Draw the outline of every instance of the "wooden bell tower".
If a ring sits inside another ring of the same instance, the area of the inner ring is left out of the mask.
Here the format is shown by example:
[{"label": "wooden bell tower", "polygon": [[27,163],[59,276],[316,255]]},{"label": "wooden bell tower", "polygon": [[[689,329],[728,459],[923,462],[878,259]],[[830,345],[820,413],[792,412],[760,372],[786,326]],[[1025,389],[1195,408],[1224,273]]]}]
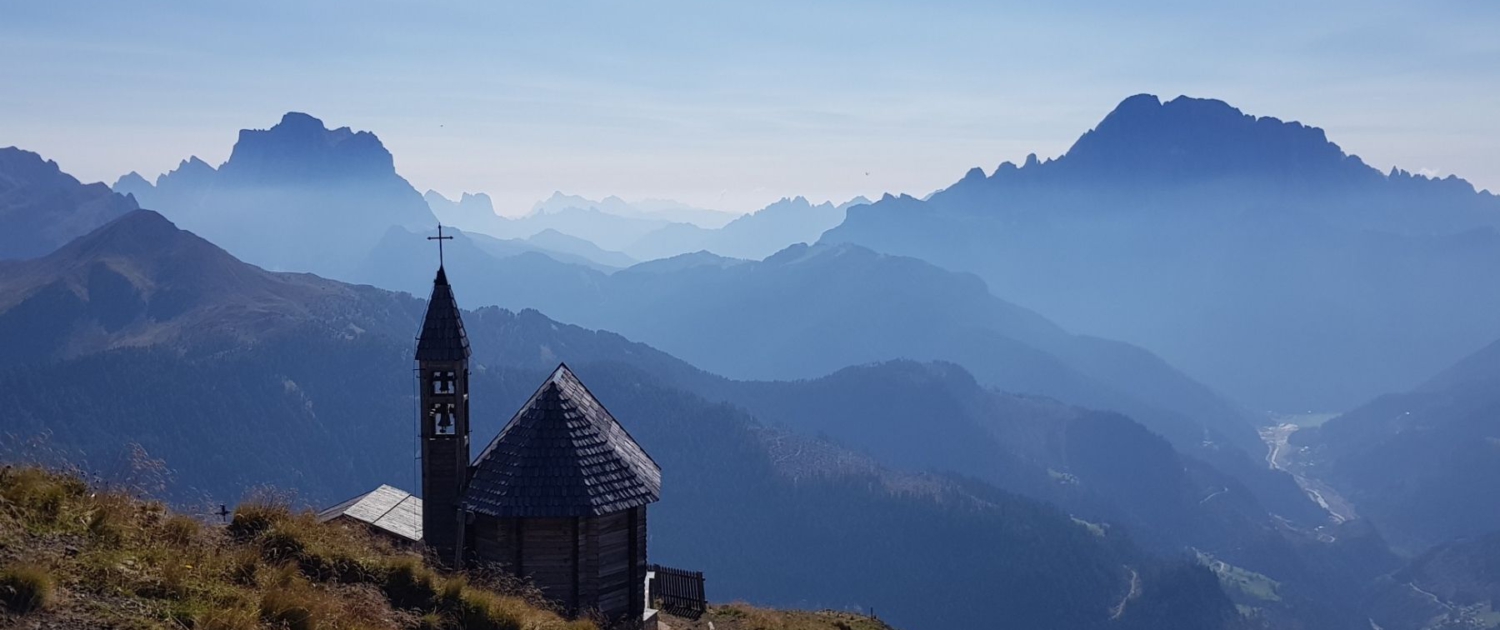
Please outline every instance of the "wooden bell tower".
[{"label": "wooden bell tower", "polygon": [[[416,354],[420,394],[420,402],[423,521],[423,541],[444,563],[457,563],[462,527],[459,505],[468,483],[470,458],[469,375],[470,348],[458,308],[441,262],[425,316]],[[450,239],[439,232],[437,239]]]}]

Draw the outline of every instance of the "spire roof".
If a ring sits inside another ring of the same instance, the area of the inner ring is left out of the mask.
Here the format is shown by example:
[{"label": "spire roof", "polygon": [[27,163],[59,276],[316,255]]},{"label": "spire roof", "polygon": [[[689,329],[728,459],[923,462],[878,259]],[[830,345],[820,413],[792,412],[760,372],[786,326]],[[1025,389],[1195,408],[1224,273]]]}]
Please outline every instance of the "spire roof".
[{"label": "spire roof", "polygon": [[660,500],[660,468],[565,365],[560,365],[517,413],[478,458],[462,505],[466,510],[498,517],[587,517],[614,513]]},{"label": "spire roof", "polygon": [[470,348],[459,310],[444,269],[441,265],[435,277],[433,290],[428,305],[417,347],[416,359],[420,361],[462,361],[470,358]]}]

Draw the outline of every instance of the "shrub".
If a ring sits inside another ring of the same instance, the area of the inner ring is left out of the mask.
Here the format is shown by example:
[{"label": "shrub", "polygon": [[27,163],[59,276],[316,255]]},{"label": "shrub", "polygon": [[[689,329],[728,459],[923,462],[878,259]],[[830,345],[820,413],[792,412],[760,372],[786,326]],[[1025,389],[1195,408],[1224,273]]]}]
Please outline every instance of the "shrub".
[{"label": "shrub", "polygon": [[267,561],[274,562],[298,558],[307,546],[300,531],[290,528],[277,526],[264,535],[261,544],[262,553]]},{"label": "shrub", "polygon": [[198,539],[202,526],[198,520],[185,515],[172,515],[161,526],[161,532],[163,539],[172,544],[180,546],[188,546]]},{"label": "shrub", "polygon": [[257,576],[261,563],[260,554],[252,550],[245,550],[241,549],[232,553],[227,561],[227,574],[231,582],[243,586],[254,586],[257,581]]},{"label": "shrub", "polygon": [[465,589],[457,611],[461,627],[473,630],[519,630],[521,626],[520,619],[512,613],[501,597],[492,593],[470,589]]},{"label": "shrub", "polygon": [[462,576],[454,576],[443,581],[441,588],[437,594],[438,603],[445,607],[452,608],[457,606],[461,603],[465,590],[469,589],[467,579]]},{"label": "shrub", "polygon": [[437,613],[427,613],[418,619],[416,626],[416,630],[447,630],[448,626],[447,620],[441,615]]},{"label": "shrub", "polygon": [[275,586],[266,590],[262,596],[260,608],[260,618],[269,623],[282,625],[289,630],[313,630],[323,627],[336,617],[336,608],[326,595],[316,590],[306,581],[296,581],[288,584]]},{"label": "shrub", "polygon": [[236,508],[228,529],[230,534],[241,540],[251,539],[291,518],[291,509],[285,500],[269,492],[261,491],[253,494]]},{"label": "shrub", "polygon": [[224,608],[210,608],[194,618],[192,627],[196,630],[256,630],[259,626],[259,620],[255,611],[239,607],[228,607]]},{"label": "shrub", "polygon": [[94,501],[94,505],[88,516],[87,527],[90,534],[96,541],[106,545],[118,545],[123,539],[130,515],[128,506],[123,504],[119,497],[111,495],[103,495]]},{"label": "shrub", "polygon": [[437,595],[437,576],[431,569],[415,558],[406,557],[397,559],[386,565],[382,588],[394,607],[409,609],[427,609],[431,608]]},{"label": "shrub", "polygon": [[82,496],[87,490],[87,486],[77,478],[55,474],[36,468],[24,468],[17,470],[6,469],[0,477],[0,498],[21,508],[34,518],[43,521],[54,521],[59,515],[64,504],[70,499]]},{"label": "shrub", "polygon": [[24,614],[43,608],[50,603],[54,595],[55,586],[53,578],[46,569],[35,565],[13,565],[0,571],[0,598],[8,608],[17,613]]}]

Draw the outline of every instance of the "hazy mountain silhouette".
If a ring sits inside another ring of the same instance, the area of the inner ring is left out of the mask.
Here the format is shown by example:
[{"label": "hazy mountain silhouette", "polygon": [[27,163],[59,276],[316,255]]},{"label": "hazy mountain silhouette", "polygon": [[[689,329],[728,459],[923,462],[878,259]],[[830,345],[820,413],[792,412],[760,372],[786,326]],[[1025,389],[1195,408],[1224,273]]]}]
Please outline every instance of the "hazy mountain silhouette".
[{"label": "hazy mountain silhouette", "polygon": [[[587,259],[543,251],[527,241],[498,239],[481,234],[471,234],[460,231],[444,232],[454,238],[446,243],[445,252],[450,277],[457,283],[464,279],[474,287],[468,290],[471,296],[511,295],[503,304],[520,309],[555,305],[560,295],[573,300],[585,300],[584,296],[596,293],[607,277],[606,271]],[[415,233],[393,227],[377,246],[347,277],[350,281],[367,283],[389,289],[405,290],[419,296],[430,291],[421,289],[431,283],[429,270],[437,259],[436,248],[423,237],[436,235],[435,231]],[[490,300],[474,300],[474,304],[497,304]]]},{"label": "hazy mountain silhouette", "polygon": [[[461,209],[439,194],[429,192],[427,198],[436,213],[452,216],[453,224],[466,230],[504,239],[529,239],[539,236],[556,244],[557,239],[547,233],[556,233],[586,242],[605,254],[594,257],[602,264],[612,264],[605,261],[648,233],[670,226],[695,227],[690,223],[677,223],[673,221],[690,221],[719,227],[737,215],[692,207],[672,201],[652,200],[632,203],[613,196],[597,201],[556,192],[547,199],[536,203],[527,215],[515,218],[495,216],[487,198],[472,197],[468,209]],[[569,251],[579,253],[590,248],[575,242],[564,247]]]},{"label": "hazy mountain silhouette", "polygon": [[443,224],[460,228],[467,231],[491,234],[503,234],[507,230],[503,227],[507,221],[495,213],[490,197],[484,193],[471,194],[464,191],[458,201],[450,200],[434,190],[428,190],[423,196],[430,209]]},{"label": "hazy mountain silhouette", "polygon": [[1466,358],[1410,392],[1381,396],[1319,427],[1301,430],[1292,436],[1292,444],[1308,448],[1302,456],[1313,474],[1336,487],[1365,516],[1376,522],[1395,544],[1413,552],[1459,537],[1474,537],[1500,530],[1500,456],[1500,342],[1495,342]]},{"label": "hazy mountain silhouette", "polygon": [[323,331],[331,335],[361,334],[373,331],[388,335],[397,333],[383,322],[390,304],[369,302],[385,292],[325,280],[309,274],[273,274],[241,262],[213,244],[178,228],[154,211],[137,210],[39,259],[0,262],[0,342],[8,351],[0,354],[0,365],[49,361],[115,348],[144,346],[211,351],[250,340],[290,333],[312,322],[331,327]]},{"label": "hazy mountain silhouette", "polygon": [[988,176],[978,168],[925,201],[893,196],[850,211],[845,222],[822,236],[827,243],[851,242],[980,274],[997,293],[1027,304],[1069,328],[1143,345],[1204,380],[1258,407],[1291,410],[1343,409],[1386,390],[1403,389],[1500,333],[1500,322],[1489,315],[1500,308],[1500,278],[1488,272],[1500,263],[1500,239],[1495,232],[1500,200],[1452,176],[1438,181],[1397,170],[1383,175],[1329,141],[1322,130],[1276,119],[1250,116],[1220,101],[1180,98],[1162,104],[1154,95],[1130,97],[1058,159],[1002,165]]},{"label": "hazy mountain silhouette", "polygon": [[671,224],[662,220],[624,216],[591,207],[574,207],[570,206],[547,212],[534,212],[523,217],[511,219],[500,217],[501,221],[482,233],[499,238],[518,239],[528,239],[544,232],[550,231],[586,241],[605,251],[618,252],[646,234]]},{"label": "hazy mountain silhouette", "polygon": [[423,197],[395,172],[392,157],[374,134],[345,127],[329,130],[316,118],[293,111],[269,130],[242,130],[229,159],[216,169],[193,157],[177,169],[158,178],[148,192],[137,179],[122,178],[144,207],[154,209],[193,231],[202,234],[243,259],[268,268],[307,271],[338,277],[364,256],[392,225],[424,230],[437,222]]},{"label": "hazy mountain silhouette", "polygon": [[624,268],[636,264],[637,260],[626,254],[620,252],[605,250],[587,240],[565,234],[549,228],[531,236],[526,241],[545,251],[576,256],[587,260],[593,263],[611,268]]},{"label": "hazy mountain silhouette", "polygon": [[728,257],[760,260],[792,244],[813,242],[825,231],[843,222],[848,207],[870,203],[861,196],[837,206],[831,202],[814,205],[801,196],[794,198],[784,198],[756,212],[742,216],[717,229],[706,229],[695,225],[677,224],[665,226],[640,238],[625,251],[640,259],[664,258],[697,251],[707,251]]},{"label": "hazy mountain silhouette", "polygon": [[102,183],[84,185],[75,178],[61,171],[57,164],[34,153],[13,147],[0,148],[0,259],[33,258],[49,253],[65,243],[137,208],[134,200],[114,193]]},{"label": "hazy mountain silhouette", "polygon": [[535,203],[531,209],[531,214],[554,214],[572,209],[593,209],[617,216],[659,222],[688,224],[708,229],[719,228],[741,216],[736,213],[700,208],[672,200],[650,199],[634,202],[628,202],[616,196],[609,196],[597,201],[574,195],[568,195],[556,190],[549,198]]},{"label": "hazy mountain silhouette", "polygon": [[[720,381],[646,346],[612,335],[557,323],[536,313],[485,308],[465,315],[479,368],[474,375],[476,435],[492,435],[550,365],[567,358],[668,472],[667,493],[652,513],[655,557],[710,570],[721,596],[773,603],[840,607],[878,602],[884,617],[921,629],[999,621],[1033,627],[1108,628],[1220,628],[1236,617],[1209,571],[1154,560],[1108,529],[1095,532],[1054,508],[974,482],[895,472],[850,451],[761,425],[746,413],[667,387],[661,380]],[[408,296],[296,274],[272,273],[248,265],[149,211],[136,211],[40,259],[0,265],[8,302],[0,307],[0,349],[30,346],[32,361],[0,368],[0,417],[11,436],[53,432],[48,447],[86,465],[109,466],[126,442],[138,442],[178,472],[177,498],[200,499],[193,489],[224,501],[265,482],[299,489],[314,502],[340,498],[381,482],[403,483],[411,458],[409,360],[423,304]],[[50,348],[40,349],[27,314],[57,319]],[[1135,582],[1143,590],[1113,622],[1111,611]],[[931,609],[933,598],[954,593],[975,604]],[[1000,603],[981,596],[997,587],[1008,593]],[[877,560],[866,552],[874,547],[894,549]],[[895,560],[901,572],[876,570]]]},{"label": "hazy mountain silhouette", "polygon": [[[903,358],[952,361],[968,368],[984,383],[1014,392],[1048,395],[1073,404],[1123,412],[1170,440],[1175,447],[1205,459],[1244,482],[1278,511],[1295,515],[1306,506],[1290,479],[1259,464],[1263,446],[1251,425],[1233,405],[1148,352],[1126,344],[1069,333],[1031,311],[996,298],[972,275],[948,272],[915,259],[881,255],[857,246],[794,246],[763,261],[745,261],[701,253],[648,262],[611,274],[534,253],[499,259],[478,246],[479,238],[460,237],[449,246],[449,278],[468,287],[468,300],[515,309],[536,308],[560,320],[629,335],[711,371],[735,378],[771,380],[819,377],[849,365]],[[424,240],[404,235],[386,241],[352,279],[419,294],[427,282],[420,270],[434,255]]]},{"label": "hazy mountain silhouette", "polygon": [[619,267],[626,260],[650,260],[703,251],[736,258],[761,259],[794,243],[812,242],[828,229],[841,223],[849,206],[869,203],[861,196],[838,206],[830,202],[814,205],[803,197],[785,198],[754,213],[741,215],[695,208],[671,201],[649,200],[629,203],[613,195],[597,201],[558,192],[534,205],[530,214],[517,218],[497,217],[486,197],[467,195],[456,203],[430,190],[426,196],[430,206],[446,223],[471,231],[498,237],[533,240],[544,247],[585,256],[601,264]]},{"label": "hazy mountain silhouette", "polygon": [[562,233],[550,228],[524,237],[503,237],[495,235],[516,234],[527,231],[514,221],[497,215],[487,194],[463,193],[459,201],[451,201],[435,191],[429,190],[424,197],[433,211],[445,225],[457,228],[480,240],[484,249],[497,256],[504,257],[530,251],[537,251],[547,253],[562,262],[578,263],[610,270],[630,266],[637,261],[622,253],[605,250],[587,240]]}]

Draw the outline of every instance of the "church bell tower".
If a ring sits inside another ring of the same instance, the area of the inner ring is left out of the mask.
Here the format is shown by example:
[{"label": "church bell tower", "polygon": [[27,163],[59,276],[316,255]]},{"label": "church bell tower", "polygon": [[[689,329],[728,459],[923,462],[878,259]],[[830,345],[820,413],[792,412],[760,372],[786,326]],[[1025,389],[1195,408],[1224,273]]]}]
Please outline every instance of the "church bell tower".
[{"label": "church bell tower", "polygon": [[423,509],[422,513],[423,541],[445,563],[457,563],[462,534],[462,521],[458,508],[469,480],[470,447],[469,400],[469,367],[470,349],[458,308],[444,270],[441,264],[435,278],[416,353],[420,391],[421,452]]}]

